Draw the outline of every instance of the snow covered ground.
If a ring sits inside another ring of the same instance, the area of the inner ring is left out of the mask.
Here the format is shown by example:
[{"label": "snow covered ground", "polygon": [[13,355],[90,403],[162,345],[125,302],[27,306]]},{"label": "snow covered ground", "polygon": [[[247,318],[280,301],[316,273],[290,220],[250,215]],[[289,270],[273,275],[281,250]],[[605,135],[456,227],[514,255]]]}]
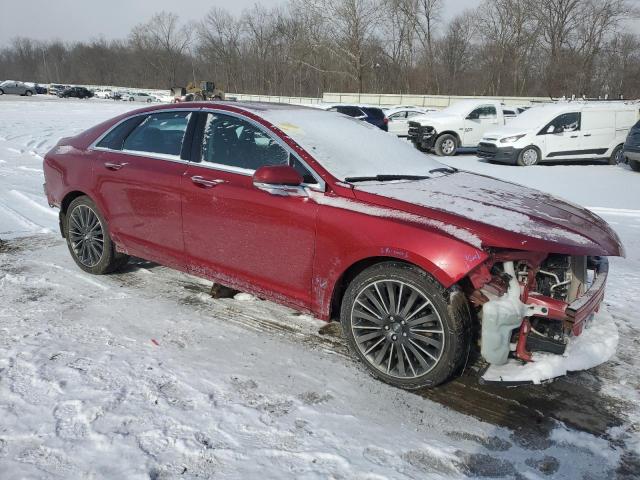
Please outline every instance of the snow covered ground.
[{"label": "snow covered ground", "polygon": [[57,230],[57,212],[48,208],[42,192],[42,156],[57,140],[138,105],[98,100],[88,101],[0,97],[0,237],[7,242],[0,247],[0,478],[140,478],[343,478],[347,479],[418,478],[638,478],[640,474],[640,398],[639,319],[635,302],[640,298],[640,175],[625,168],[600,165],[515,168],[485,163],[468,154],[449,159],[446,163],[546,190],[593,209],[618,231],[627,249],[627,259],[613,259],[605,303],[619,330],[618,353],[609,363],[546,385],[510,389],[481,386],[469,375],[434,391],[408,393],[373,380],[348,355],[336,329],[283,307],[242,294],[233,299],[213,300],[207,293],[209,283],[139,260],[122,273],[92,278],[75,267]]}]

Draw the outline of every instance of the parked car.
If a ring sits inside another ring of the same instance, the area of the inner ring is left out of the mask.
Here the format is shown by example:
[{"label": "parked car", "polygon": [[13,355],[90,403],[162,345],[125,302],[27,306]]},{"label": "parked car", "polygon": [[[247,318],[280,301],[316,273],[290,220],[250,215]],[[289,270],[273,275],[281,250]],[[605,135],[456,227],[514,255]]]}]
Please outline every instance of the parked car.
[{"label": "parked car", "polygon": [[359,119],[376,126],[384,131],[388,131],[388,120],[382,109],[378,107],[340,104],[341,105],[326,105],[318,107],[329,111],[341,113],[348,116]]},{"label": "parked car", "polygon": [[66,89],[71,87],[58,84],[51,84],[48,89],[48,93],[51,95],[57,95]]},{"label": "parked car", "polygon": [[131,101],[137,101],[149,103],[158,102],[158,100],[155,96],[142,92],[129,92],[121,98],[122,100]]},{"label": "parked car", "polygon": [[46,94],[48,93],[48,89],[47,88],[43,86],[38,84],[34,84],[34,89],[35,87],[36,94]]},{"label": "parked car", "polygon": [[79,99],[91,98],[93,97],[93,93],[87,89],[83,87],[69,87],[60,92],[58,95],[61,98],[81,98]]},{"label": "parked car", "polygon": [[459,148],[476,148],[481,138],[486,131],[505,124],[505,117],[503,113],[503,106],[499,101],[485,100],[463,100],[441,111],[432,112],[416,117],[409,121],[409,127],[408,136],[417,149],[425,152],[433,150],[438,156],[451,156],[456,154]]},{"label": "parked car", "polygon": [[640,172],[640,121],[638,121],[630,130],[623,147],[622,158],[635,172]]},{"label": "parked car", "polygon": [[125,98],[126,98],[129,93],[130,92],[122,91],[113,91],[111,95],[111,98],[114,100],[121,100]]},{"label": "parked car", "polygon": [[621,102],[563,102],[534,107],[522,113],[518,119],[503,127],[486,133],[479,144],[478,155],[497,162],[523,166],[528,166],[547,161],[603,160],[615,165],[620,160],[624,141],[631,127],[638,119],[638,106]]},{"label": "parked car", "polygon": [[112,95],[112,90],[110,89],[97,89],[93,91],[94,95],[96,98],[105,99],[110,99]]},{"label": "parked car", "polygon": [[23,82],[10,80],[7,80],[0,83],[0,95],[7,94],[11,94],[25,96],[31,96],[35,94],[35,90],[34,86],[29,86]]},{"label": "parked car", "polygon": [[399,107],[385,110],[385,114],[388,120],[388,131],[400,137],[408,137],[409,119],[419,116],[432,111],[436,111],[436,109],[413,107]]},{"label": "parked car", "polygon": [[153,106],[124,114],[60,142],[44,157],[45,190],[49,205],[59,208],[61,232],[78,267],[91,274],[105,274],[123,268],[132,254],[310,313],[324,320],[341,318],[344,334],[353,352],[376,377],[407,389],[438,385],[457,373],[479,341],[481,354],[491,365],[503,365],[510,354],[529,362],[532,349],[561,354],[601,304],[606,281],[607,257],[625,254],[615,232],[594,213],[529,188],[448,167],[366,123],[303,106],[217,102]]}]

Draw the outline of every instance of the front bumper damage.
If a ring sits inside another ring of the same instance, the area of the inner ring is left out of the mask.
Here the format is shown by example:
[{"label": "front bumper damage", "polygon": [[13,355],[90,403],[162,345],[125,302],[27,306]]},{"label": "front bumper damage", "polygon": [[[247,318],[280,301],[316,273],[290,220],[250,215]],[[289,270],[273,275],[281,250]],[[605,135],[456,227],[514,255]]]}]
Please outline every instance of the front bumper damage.
[{"label": "front bumper damage", "polygon": [[[521,368],[535,373],[529,382],[541,381],[541,377],[563,371],[561,365],[551,369],[537,365],[533,368],[526,366],[547,357],[556,357],[555,364],[567,363],[568,352],[575,352],[577,340],[584,332],[585,327],[598,311],[604,296],[609,263],[605,257],[588,257],[588,265],[592,276],[587,288],[572,301],[568,302],[540,294],[536,290],[535,276],[545,256],[537,254],[527,254],[526,262],[530,268],[525,277],[516,271],[514,265],[517,256],[522,256],[522,252],[506,252],[495,256],[491,261],[472,272],[470,279],[475,288],[469,299],[478,308],[481,321],[480,351],[489,368],[483,377],[485,381],[508,381],[496,379],[505,377],[504,368],[508,365],[511,370]],[[613,350],[605,348],[607,355],[589,355],[589,359],[597,358],[606,361],[615,351],[615,344]],[[533,327],[543,322],[552,328],[540,332]],[[498,276],[493,268],[497,264],[502,266]],[[523,374],[509,376],[523,381]],[[593,366],[590,361],[585,361],[586,369]],[[574,361],[569,362],[573,368],[579,369]],[[602,348],[597,347],[598,352],[603,353]],[[602,346],[607,343],[600,339]],[[578,356],[585,354],[578,352]]]},{"label": "front bumper damage", "polygon": [[434,146],[437,135],[437,133],[433,127],[420,125],[418,122],[410,121],[408,131],[408,139],[418,148],[422,150],[431,150]]}]

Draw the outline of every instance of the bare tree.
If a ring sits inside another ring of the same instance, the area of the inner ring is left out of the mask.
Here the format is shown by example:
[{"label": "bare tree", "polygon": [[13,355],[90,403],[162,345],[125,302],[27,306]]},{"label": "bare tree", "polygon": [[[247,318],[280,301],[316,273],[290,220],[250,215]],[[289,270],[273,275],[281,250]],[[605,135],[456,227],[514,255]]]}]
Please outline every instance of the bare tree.
[{"label": "bare tree", "polygon": [[190,29],[180,23],[179,18],[176,14],[164,12],[156,13],[148,22],[135,26],[130,35],[132,45],[140,51],[144,59],[157,73],[164,75],[170,85],[176,85],[178,69],[184,61],[184,57],[188,52],[191,40]]}]

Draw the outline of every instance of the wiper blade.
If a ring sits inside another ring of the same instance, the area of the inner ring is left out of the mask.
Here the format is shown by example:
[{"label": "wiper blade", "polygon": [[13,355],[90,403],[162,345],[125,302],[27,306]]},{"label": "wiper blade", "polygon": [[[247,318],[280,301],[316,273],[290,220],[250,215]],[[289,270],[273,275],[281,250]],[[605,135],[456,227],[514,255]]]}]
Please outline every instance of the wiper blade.
[{"label": "wiper blade", "polygon": [[430,174],[437,173],[455,173],[459,170],[453,167],[439,167],[428,171]]},{"label": "wiper blade", "polygon": [[351,183],[355,182],[374,181],[378,181],[382,182],[386,181],[403,180],[421,180],[430,178],[429,176],[413,175],[377,175],[375,176],[347,177],[344,180]]}]

